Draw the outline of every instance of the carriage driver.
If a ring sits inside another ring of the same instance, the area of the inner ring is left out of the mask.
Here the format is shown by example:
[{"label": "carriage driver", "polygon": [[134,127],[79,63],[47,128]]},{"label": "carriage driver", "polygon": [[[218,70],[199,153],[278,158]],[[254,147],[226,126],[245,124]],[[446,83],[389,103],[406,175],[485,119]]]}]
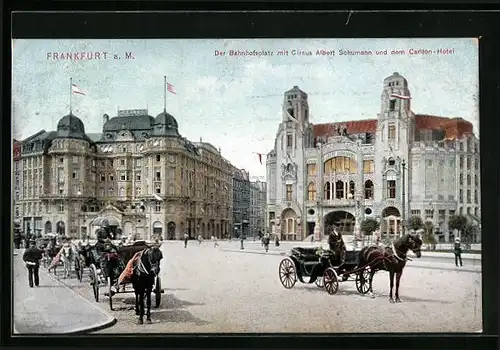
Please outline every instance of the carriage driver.
[{"label": "carriage driver", "polygon": [[340,250],[340,265],[344,264],[347,250],[345,244],[343,240],[342,235],[339,231],[339,223],[337,222],[332,225],[332,229],[329,235],[328,242],[331,251],[332,251],[336,252]]}]

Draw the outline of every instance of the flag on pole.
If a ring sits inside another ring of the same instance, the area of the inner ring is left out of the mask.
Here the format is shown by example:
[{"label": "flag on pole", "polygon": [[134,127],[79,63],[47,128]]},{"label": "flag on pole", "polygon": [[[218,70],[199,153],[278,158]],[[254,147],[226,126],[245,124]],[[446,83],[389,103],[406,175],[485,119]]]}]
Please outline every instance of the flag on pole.
[{"label": "flag on pole", "polygon": [[167,82],[167,91],[173,94],[176,94],[175,90],[173,85]]},{"label": "flag on pole", "polygon": [[73,84],[71,85],[72,93],[82,95],[86,95],[84,91],[75,84]]},{"label": "flag on pole", "polygon": [[263,154],[256,152],[254,152],[257,156],[260,163],[262,166],[262,158]]},{"label": "flag on pole", "polygon": [[391,93],[390,97],[392,98],[396,98],[405,100],[409,100],[412,98],[409,96],[407,96],[395,93]]}]

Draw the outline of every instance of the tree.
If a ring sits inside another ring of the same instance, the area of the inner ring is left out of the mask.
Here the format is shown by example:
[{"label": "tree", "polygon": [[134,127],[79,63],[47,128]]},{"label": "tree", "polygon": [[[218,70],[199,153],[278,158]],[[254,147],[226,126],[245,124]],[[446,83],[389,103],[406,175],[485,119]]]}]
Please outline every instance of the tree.
[{"label": "tree", "polygon": [[377,220],[370,218],[366,218],[361,224],[361,231],[364,232],[365,235],[372,235],[373,233],[374,232],[379,229],[380,225],[380,223],[376,221]]},{"label": "tree", "polygon": [[462,237],[462,241],[467,249],[470,249],[470,246],[474,239],[478,231],[478,227],[468,222],[465,227],[461,236]]},{"label": "tree", "polygon": [[372,236],[374,232],[378,230],[380,226],[380,223],[376,220],[372,218],[366,218],[361,224],[360,230],[364,233],[363,240],[364,242],[364,236]]},{"label": "tree", "polygon": [[424,234],[422,238],[423,243],[429,245],[434,245],[437,243],[434,234],[433,229],[434,231],[434,224],[430,221],[426,221],[423,226],[424,232]]},{"label": "tree", "polygon": [[422,218],[419,216],[412,216],[408,222],[408,228],[410,228],[412,230],[417,231],[423,228],[424,226],[424,224]]},{"label": "tree", "polygon": [[465,216],[461,215],[454,215],[449,218],[448,225],[449,229],[454,230],[458,230],[460,237],[462,233],[463,233],[467,226],[467,219]]}]

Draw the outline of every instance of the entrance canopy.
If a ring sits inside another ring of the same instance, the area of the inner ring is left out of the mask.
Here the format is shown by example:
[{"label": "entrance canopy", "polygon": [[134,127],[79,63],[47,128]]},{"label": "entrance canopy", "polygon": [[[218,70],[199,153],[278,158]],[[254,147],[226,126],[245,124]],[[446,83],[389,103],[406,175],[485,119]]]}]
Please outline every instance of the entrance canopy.
[{"label": "entrance canopy", "polygon": [[116,218],[112,216],[108,217],[99,216],[92,221],[92,225],[94,226],[107,227],[113,226],[117,227],[119,226],[119,222]]}]

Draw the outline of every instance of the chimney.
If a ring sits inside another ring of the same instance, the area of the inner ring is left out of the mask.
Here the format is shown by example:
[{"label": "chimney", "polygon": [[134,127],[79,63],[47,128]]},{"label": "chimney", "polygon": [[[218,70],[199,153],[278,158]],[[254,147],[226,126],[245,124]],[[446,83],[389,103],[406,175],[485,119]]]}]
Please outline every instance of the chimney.
[{"label": "chimney", "polygon": [[103,127],[109,120],[109,116],[108,114],[104,114],[103,117]]}]

